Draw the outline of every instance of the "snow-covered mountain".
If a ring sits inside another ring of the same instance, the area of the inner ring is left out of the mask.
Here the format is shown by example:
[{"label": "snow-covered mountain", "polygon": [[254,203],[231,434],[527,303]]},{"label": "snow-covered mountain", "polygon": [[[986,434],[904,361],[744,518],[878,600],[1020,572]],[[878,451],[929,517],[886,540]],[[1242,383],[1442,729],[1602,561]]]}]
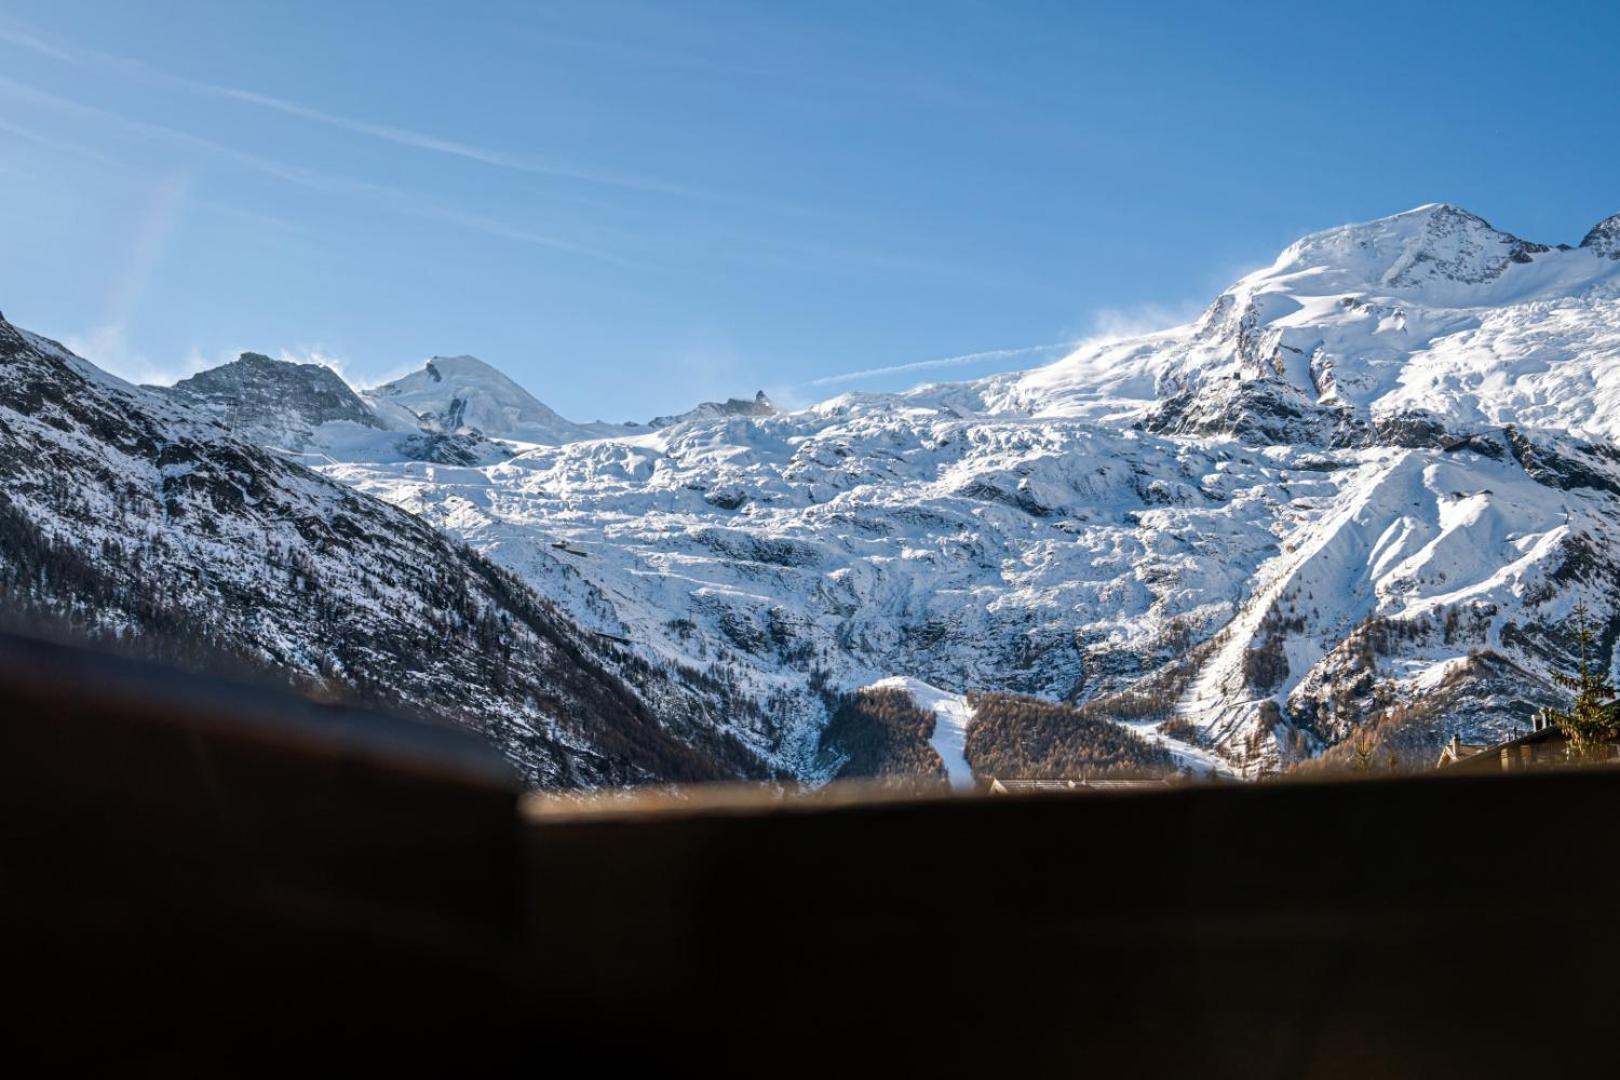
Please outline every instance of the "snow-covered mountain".
[{"label": "snow-covered mountain", "polygon": [[706,401],[682,413],[657,417],[645,424],[632,421],[617,424],[598,421],[582,423],[567,420],[491,365],[471,356],[431,357],[421,370],[362,392],[378,423],[395,429],[449,434],[474,432],[491,439],[521,444],[551,446],[596,439],[632,436],[694,420],[775,415],[777,409],[762,389],[751,399],[731,398],[723,402]]},{"label": "snow-covered mountain", "polygon": [[565,419],[490,365],[470,356],[431,358],[417,373],[362,391],[353,390],[334,369],[318,364],[280,361],[249,351],[235,360],[168,385],[143,388],[214,418],[232,434],[263,446],[286,452],[311,465],[342,461],[389,463],[416,461],[453,465],[489,465],[528,447],[633,435],[693,420],[737,416],[766,417],[778,411],[762,390],[752,398],[702,403],[683,413],[658,417],[646,424],[576,423]]},{"label": "snow-covered mountain", "polygon": [[[842,764],[820,737],[836,690],[923,685],[941,703],[973,690],[1012,691],[1079,703],[1168,748],[1184,764],[1250,773],[1340,753],[1349,739],[1418,764],[1455,731],[1471,740],[1514,733],[1540,703],[1560,697],[1551,675],[1568,661],[1567,615],[1578,600],[1594,614],[1611,658],[1620,624],[1620,216],[1596,225],[1579,246],[1532,244],[1451,206],[1429,205],[1387,219],[1311,234],[1223,292],[1195,322],[1151,334],[1091,343],[1049,367],[894,394],[852,394],[786,414],[762,397],[709,404],[644,426],[570,423],[480,360],[435,358],[421,371],[361,395],[373,420],[328,415],[328,398],[296,396],[301,422],[274,414],[251,437],[466,542],[555,604],[587,641],[612,643],[625,667],[685,674],[659,692],[686,708],[672,724],[688,745],[708,723],[756,766],[817,780]],[[177,388],[166,398],[243,427],[251,379],[236,402]],[[972,766],[966,741],[935,732],[951,777]],[[725,719],[706,709],[722,696],[734,705]]]},{"label": "snow-covered mountain", "polygon": [[247,352],[234,361],[181,380],[169,387],[149,387],[199,412],[214,417],[231,432],[258,443],[294,450],[303,450],[315,440],[322,425],[344,423],[375,429],[383,427],[371,410],[335,371],[320,364],[280,362],[262,354]]},{"label": "snow-covered mountain", "polygon": [[624,433],[624,426],[600,423],[580,424],[565,419],[495,368],[472,356],[435,357],[427,361],[421,370],[365,391],[365,396],[379,416],[394,426],[420,427],[433,432],[454,433],[471,429],[491,438],[543,445],[554,445]]},{"label": "snow-covered mountain", "polygon": [[756,711],[703,672],[647,664],[618,644],[581,629],[523,583],[421,520],[304,468],[240,436],[246,430],[282,443],[312,422],[371,426],[356,398],[327,370],[250,356],[164,392],[125,384],[53,343],[0,321],[0,615],[8,624],[59,626],[81,636],[186,664],[213,666],[223,658],[327,694],[373,700],[455,721],[487,734],[531,783],[566,786],[766,776],[770,771],[733,732],[763,722]]},{"label": "snow-covered mountain", "polygon": [[459,535],[559,601],[585,624],[634,642],[647,656],[714,664],[780,719],[784,765],[815,776],[821,686],[857,688],[891,676],[918,679],[942,690],[1001,689],[1100,703],[1193,762],[1215,760],[1254,771],[1319,753],[1360,730],[1416,762],[1454,730],[1473,738],[1510,733],[1556,691],[1549,677],[1567,645],[1561,626],[1577,598],[1587,601],[1614,646],[1620,485],[1620,263],[1612,218],[1575,248],[1524,242],[1455,207],[1437,205],[1306,237],[1220,295],[1194,323],[1150,335],[1090,344],[1048,368],[893,395],[847,395],[791,415],[698,417],[648,434],[538,448],[478,469],[339,463],[324,470]]},{"label": "snow-covered mountain", "polygon": [[1195,323],[1156,335],[1095,345],[1043,370],[988,380],[984,398],[989,407],[1041,416],[1136,415],[1153,431],[1186,434],[1235,432],[1244,424],[1260,426],[1240,434],[1273,442],[1368,443],[1408,428],[1408,440],[1421,437],[1417,424],[1456,430],[1512,424],[1610,441],[1620,434],[1615,358],[1620,339],[1613,302],[1620,293],[1620,267],[1613,256],[1616,218],[1598,224],[1579,248],[1530,243],[1494,229],[1475,215],[1445,205],[1432,205],[1363,225],[1347,226],[1308,236],[1286,249],[1271,267],[1248,276],[1221,294]]},{"label": "snow-covered mountain", "polygon": [[405,417],[396,410],[375,408],[330,368],[318,364],[283,362],[250,351],[231,362],[168,385],[143,388],[217,421],[230,434],[258,445],[298,456],[308,464],[340,459],[347,461],[424,461],[451,464],[487,464],[510,457],[512,449],[473,430],[446,430]]}]

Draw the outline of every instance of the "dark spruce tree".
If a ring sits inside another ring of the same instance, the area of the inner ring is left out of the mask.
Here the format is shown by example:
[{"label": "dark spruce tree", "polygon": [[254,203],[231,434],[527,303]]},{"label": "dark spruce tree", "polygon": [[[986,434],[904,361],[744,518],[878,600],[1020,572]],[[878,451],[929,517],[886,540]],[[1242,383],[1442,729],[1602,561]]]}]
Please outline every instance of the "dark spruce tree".
[{"label": "dark spruce tree", "polygon": [[1569,741],[1571,756],[1579,760],[1604,760],[1613,756],[1615,744],[1620,743],[1620,700],[1616,700],[1616,691],[1598,660],[1598,636],[1583,604],[1576,607],[1570,633],[1577,648],[1577,664],[1574,673],[1556,675],[1557,681],[1575,694],[1569,710],[1545,709],[1543,715],[1548,722],[1556,725]]}]

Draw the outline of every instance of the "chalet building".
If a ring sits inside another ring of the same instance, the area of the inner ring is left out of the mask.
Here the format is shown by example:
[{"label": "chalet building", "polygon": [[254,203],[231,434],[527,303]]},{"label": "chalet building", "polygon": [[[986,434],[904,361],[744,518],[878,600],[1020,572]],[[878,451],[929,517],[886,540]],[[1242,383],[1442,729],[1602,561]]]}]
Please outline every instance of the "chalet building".
[{"label": "chalet building", "polygon": [[[1570,757],[1568,739],[1557,726],[1538,717],[1532,731],[1515,739],[1494,746],[1480,747],[1461,743],[1455,735],[1443,750],[1435,767],[1471,773],[1509,771],[1532,768],[1548,768],[1576,764]],[[1612,747],[1607,749],[1610,760],[1620,756],[1620,747]]]},{"label": "chalet building", "polygon": [[1436,769],[1452,766],[1466,759],[1472,758],[1491,748],[1489,743],[1463,743],[1458,735],[1454,734],[1451,739],[1443,748],[1435,765]]},{"label": "chalet building", "polygon": [[1159,779],[1008,779],[991,778],[988,790],[990,794],[999,795],[1057,792],[1073,792],[1159,788],[1167,786],[1168,781]]}]

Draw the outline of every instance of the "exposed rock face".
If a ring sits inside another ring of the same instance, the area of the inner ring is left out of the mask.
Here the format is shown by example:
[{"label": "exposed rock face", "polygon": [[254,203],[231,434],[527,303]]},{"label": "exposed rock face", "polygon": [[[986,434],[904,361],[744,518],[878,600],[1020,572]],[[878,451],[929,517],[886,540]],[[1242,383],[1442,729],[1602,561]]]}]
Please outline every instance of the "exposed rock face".
[{"label": "exposed rock face", "polygon": [[420,433],[401,437],[396,444],[399,455],[408,460],[456,466],[478,466],[488,464],[494,459],[510,457],[509,451],[476,433],[465,432],[450,434],[439,432],[425,431]]},{"label": "exposed rock face", "polygon": [[764,417],[774,415],[779,412],[762,389],[751,399],[731,398],[724,402],[704,402],[685,413],[656,417],[646,426],[654,430],[689,421],[733,417]]},{"label": "exposed rock face", "polygon": [[320,364],[282,362],[258,353],[245,352],[236,360],[182,380],[169,387],[151,388],[197,411],[217,418],[227,429],[251,441],[298,451],[306,449],[319,425],[340,420],[376,429],[381,426],[365,403],[336,372]]},{"label": "exposed rock face", "polygon": [[1620,213],[1607,218],[1595,225],[1581,242],[1581,248],[1613,260],[1620,260]]},{"label": "exposed rock face", "polygon": [[1550,251],[1547,245],[1530,242],[1494,229],[1481,217],[1448,205],[1440,205],[1425,215],[1421,235],[1404,241],[1398,254],[1385,271],[1382,280],[1393,287],[1414,286],[1435,278],[1468,284],[1481,284],[1498,279],[1511,263],[1529,264],[1535,255]]},{"label": "exposed rock face", "polygon": [[1166,399],[1144,419],[1147,429],[1158,433],[1203,436],[1232,435],[1255,445],[1304,444],[1327,446],[1354,442],[1364,434],[1357,418],[1341,405],[1323,405],[1284,380],[1273,378],[1243,380],[1235,375],[1233,387],[1216,389],[1201,384]]}]

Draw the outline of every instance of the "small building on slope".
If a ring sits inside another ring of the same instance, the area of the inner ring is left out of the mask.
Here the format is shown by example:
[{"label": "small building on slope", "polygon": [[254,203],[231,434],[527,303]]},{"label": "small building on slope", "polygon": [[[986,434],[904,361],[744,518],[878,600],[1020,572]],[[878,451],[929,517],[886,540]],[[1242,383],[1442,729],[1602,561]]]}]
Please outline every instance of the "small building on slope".
[{"label": "small building on slope", "polygon": [[1168,786],[1168,781],[1161,778],[1135,779],[1010,779],[990,778],[988,792],[995,795],[1029,794],[1055,792],[1076,792],[1162,788]]}]

